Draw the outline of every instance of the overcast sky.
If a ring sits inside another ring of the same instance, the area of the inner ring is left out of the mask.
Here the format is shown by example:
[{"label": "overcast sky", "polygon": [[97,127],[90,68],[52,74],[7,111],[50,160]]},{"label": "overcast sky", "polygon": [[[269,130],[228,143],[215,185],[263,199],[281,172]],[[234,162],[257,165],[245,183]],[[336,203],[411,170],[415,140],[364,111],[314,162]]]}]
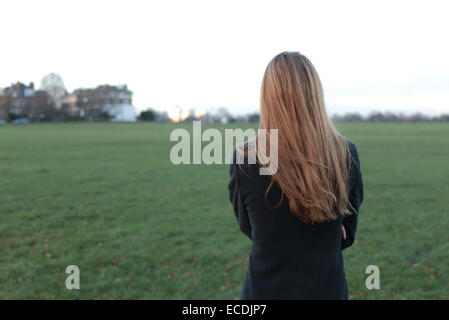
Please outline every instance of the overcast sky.
[{"label": "overcast sky", "polygon": [[111,1],[88,0],[40,1],[2,1],[0,24],[0,87],[5,87],[16,81],[40,83],[41,78],[51,71],[61,75],[69,91],[82,87],[92,87],[102,84],[127,84],[134,93],[134,105],[140,110],[150,107],[162,109],[178,105],[184,108],[208,109],[223,106],[237,114],[258,110],[260,85],[265,67],[272,57],[282,51],[299,51],[309,57],[319,72],[324,86],[326,103],[330,114],[357,111],[365,114],[373,110],[402,111],[408,113],[419,111],[432,114],[449,113],[449,21],[447,17],[449,6],[443,1],[260,1]]}]

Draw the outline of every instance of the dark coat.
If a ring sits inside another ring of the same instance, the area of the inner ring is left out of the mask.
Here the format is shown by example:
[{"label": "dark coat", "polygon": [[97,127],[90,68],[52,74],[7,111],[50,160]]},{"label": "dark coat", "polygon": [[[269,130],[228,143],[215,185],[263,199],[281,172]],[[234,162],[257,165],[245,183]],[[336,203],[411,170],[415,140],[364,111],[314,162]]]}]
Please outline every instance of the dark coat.
[{"label": "dark coat", "polygon": [[[288,203],[285,199],[277,208],[276,206],[281,198],[281,190],[275,183],[265,199],[265,195],[271,176],[259,175],[259,164],[235,164],[235,150],[234,161],[230,168],[229,194],[241,231],[252,240],[252,247],[249,258],[249,264],[245,277],[242,293],[242,299],[348,299],[348,292],[343,261],[342,250],[352,245],[355,239],[359,208],[363,199],[363,186],[358,153],[355,145],[348,141],[350,151],[352,156],[349,177],[349,202],[355,210],[350,216],[340,217],[336,221],[314,224],[305,224],[291,214]],[[346,241],[342,237],[342,223],[346,230]]]}]

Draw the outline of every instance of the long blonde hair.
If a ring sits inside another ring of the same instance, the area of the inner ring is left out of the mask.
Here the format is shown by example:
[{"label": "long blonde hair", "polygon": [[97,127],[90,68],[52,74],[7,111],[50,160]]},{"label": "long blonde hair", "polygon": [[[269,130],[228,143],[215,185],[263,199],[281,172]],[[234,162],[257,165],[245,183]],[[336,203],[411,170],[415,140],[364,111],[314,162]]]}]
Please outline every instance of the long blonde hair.
[{"label": "long blonde hair", "polygon": [[264,75],[261,90],[261,108],[260,129],[278,129],[278,170],[273,176],[267,194],[275,181],[279,186],[283,195],[287,196],[291,213],[306,223],[316,223],[334,220],[340,215],[349,214],[348,205],[348,189],[347,191],[349,149],[345,139],[341,136],[330,120],[325,109],[322,86],[317,72],[308,58],[297,52],[283,52],[274,57],[268,65]]}]

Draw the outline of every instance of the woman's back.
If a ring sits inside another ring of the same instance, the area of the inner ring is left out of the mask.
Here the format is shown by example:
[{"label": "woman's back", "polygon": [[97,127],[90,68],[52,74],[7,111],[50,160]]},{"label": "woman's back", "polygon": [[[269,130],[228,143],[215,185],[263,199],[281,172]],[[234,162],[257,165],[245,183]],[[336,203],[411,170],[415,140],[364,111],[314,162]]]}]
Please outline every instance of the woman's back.
[{"label": "woman's back", "polygon": [[[267,190],[272,176],[259,175],[259,164],[231,164],[230,171],[229,194],[241,231],[251,239],[253,243],[242,292],[242,299],[347,299],[348,293],[341,250],[351,245],[354,241],[359,207],[363,199],[363,187],[359,159],[355,145],[348,141],[349,148],[352,159],[348,177],[349,199],[352,215],[340,216],[335,220],[319,223],[305,223],[292,214],[286,197],[282,198],[282,192],[276,182],[267,194]],[[342,236],[342,224],[346,231],[346,240]]]}]

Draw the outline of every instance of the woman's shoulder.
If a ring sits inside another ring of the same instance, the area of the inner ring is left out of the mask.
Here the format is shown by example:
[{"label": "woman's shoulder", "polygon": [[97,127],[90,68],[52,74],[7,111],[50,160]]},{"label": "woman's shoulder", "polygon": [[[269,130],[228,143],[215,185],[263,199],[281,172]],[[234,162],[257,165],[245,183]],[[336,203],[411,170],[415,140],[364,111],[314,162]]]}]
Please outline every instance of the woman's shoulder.
[{"label": "woman's shoulder", "polygon": [[358,150],[354,142],[353,142],[347,138],[345,139],[348,146],[349,151],[351,158],[351,164],[356,166],[358,167],[360,166],[360,162],[358,152]]},{"label": "woman's shoulder", "polygon": [[234,150],[231,163],[230,162],[231,170],[238,174],[243,174],[247,177],[253,176],[259,172],[260,166],[257,161],[256,152],[252,141],[237,146]]},{"label": "woman's shoulder", "polygon": [[350,140],[346,138],[345,139],[345,140],[348,146],[351,153],[351,154],[353,153],[357,153],[357,148],[355,144],[355,143]]}]

